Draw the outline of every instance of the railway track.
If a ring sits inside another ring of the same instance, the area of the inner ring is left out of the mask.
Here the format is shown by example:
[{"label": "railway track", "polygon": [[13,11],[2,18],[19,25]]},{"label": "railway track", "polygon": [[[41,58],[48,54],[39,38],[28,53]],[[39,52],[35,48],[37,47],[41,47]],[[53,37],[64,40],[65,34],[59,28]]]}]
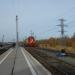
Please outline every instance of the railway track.
[{"label": "railway track", "polygon": [[[37,49],[46,51],[51,52],[52,52],[56,53],[61,52],[61,51],[53,49],[49,49],[43,48],[35,48]],[[65,51],[67,51],[66,54],[67,52],[67,56],[74,57],[75,57],[75,53],[68,52],[66,49]]]},{"label": "railway track", "polygon": [[51,56],[49,56],[45,53],[41,52],[41,51],[34,48],[24,48],[33,55],[36,59],[50,71],[52,72],[52,75],[75,75],[75,67],[73,65],[66,63],[63,61]]},{"label": "railway track", "polygon": [[12,47],[12,45],[7,45],[9,46],[0,47],[0,55],[7,51],[8,49]]}]

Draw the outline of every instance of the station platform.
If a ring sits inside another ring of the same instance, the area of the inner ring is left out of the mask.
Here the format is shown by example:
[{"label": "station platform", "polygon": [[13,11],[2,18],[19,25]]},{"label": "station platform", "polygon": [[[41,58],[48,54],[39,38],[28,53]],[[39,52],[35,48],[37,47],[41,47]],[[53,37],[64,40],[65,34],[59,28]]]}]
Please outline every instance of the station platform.
[{"label": "station platform", "polygon": [[41,64],[29,53],[22,47],[20,47],[16,50],[15,48],[11,48],[6,52],[0,56],[0,75],[52,75],[51,72],[50,72]]}]

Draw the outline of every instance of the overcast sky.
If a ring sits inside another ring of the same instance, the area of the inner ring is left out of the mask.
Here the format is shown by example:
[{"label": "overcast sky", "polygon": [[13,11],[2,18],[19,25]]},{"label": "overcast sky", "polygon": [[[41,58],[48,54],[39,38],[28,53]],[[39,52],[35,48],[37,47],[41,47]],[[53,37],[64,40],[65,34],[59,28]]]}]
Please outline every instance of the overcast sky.
[{"label": "overcast sky", "polygon": [[59,35],[61,34],[57,31],[60,31],[60,27],[55,26],[61,23],[60,22],[59,19],[62,18],[63,18],[67,21],[63,22],[69,26],[64,28],[67,32],[64,34],[67,35],[71,36],[75,31],[75,0],[0,0],[0,41],[2,40],[2,36],[5,35],[5,41],[14,41],[16,37],[16,33],[14,32],[16,32],[15,27],[16,27],[16,23],[15,19],[16,15],[18,15],[19,33],[19,38],[20,40],[25,38],[25,37],[30,35],[30,31],[32,30],[36,36],[37,39],[48,38],[52,36],[57,37],[61,36]]}]

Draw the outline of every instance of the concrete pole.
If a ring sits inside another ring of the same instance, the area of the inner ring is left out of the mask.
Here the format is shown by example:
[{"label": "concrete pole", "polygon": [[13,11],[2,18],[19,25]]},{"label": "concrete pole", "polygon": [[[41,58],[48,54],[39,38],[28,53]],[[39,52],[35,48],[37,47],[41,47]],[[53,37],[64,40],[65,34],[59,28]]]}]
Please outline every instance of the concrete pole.
[{"label": "concrete pole", "polygon": [[16,46],[18,49],[18,16],[16,16]]}]

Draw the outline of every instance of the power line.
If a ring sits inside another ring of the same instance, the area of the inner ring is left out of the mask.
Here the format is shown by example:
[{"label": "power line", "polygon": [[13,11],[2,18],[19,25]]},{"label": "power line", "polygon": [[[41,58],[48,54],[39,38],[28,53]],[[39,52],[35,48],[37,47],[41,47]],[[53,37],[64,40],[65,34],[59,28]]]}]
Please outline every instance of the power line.
[{"label": "power line", "polygon": [[67,14],[72,13],[72,12],[75,8],[75,6],[72,7],[68,10],[67,10],[63,13],[56,17],[57,18],[63,16],[63,17]]},{"label": "power line", "polygon": [[65,24],[70,24],[74,22],[75,22],[75,20],[73,20],[67,23]]},{"label": "power line", "polygon": [[[72,7],[68,10],[67,10],[54,18],[57,19],[59,17],[60,18],[61,17],[65,17],[66,14],[72,13],[72,10],[75,9],[75,6]],[[71,15],[70,17],[72,17]],[[54,20],[53,18],[52,20]]]},{"label": "power line", "polygon": [[39,34],[43,35],[41,34],[46,34],[48,32],[52,32],[52,29],[54,33],[54,31],[56,28],[57,27],[53,27],[53,28],[45,30],[46,31],[40,32],[39,33]]}]

